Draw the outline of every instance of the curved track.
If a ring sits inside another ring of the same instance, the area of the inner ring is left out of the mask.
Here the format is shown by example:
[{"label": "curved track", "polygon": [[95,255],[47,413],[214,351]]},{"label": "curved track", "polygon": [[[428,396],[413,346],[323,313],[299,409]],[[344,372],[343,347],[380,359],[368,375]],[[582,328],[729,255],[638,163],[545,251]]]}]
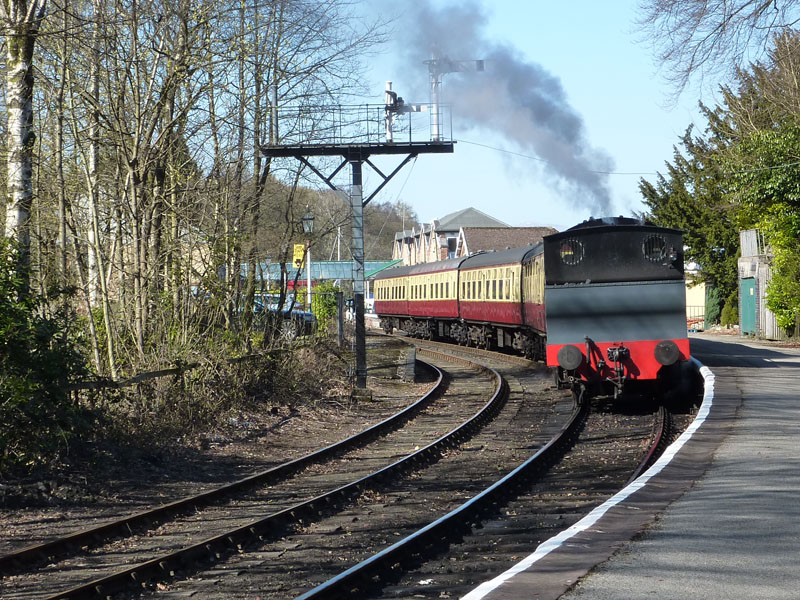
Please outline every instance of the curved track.
[{"label": "curved track", "polygon": [[434,368],[439,373],[432,389],[414,403],[396,414],[352,436],[306,455],[236,481],[210,490],[92,527],[43,543],[34,545],[0,556],[0,574],[5,574],[74,554],[80,551],[96,547],[115,539],[132,536],[137,531],[147,532],[166,521],[211,505],[227,501],[256,487],[270,485],[287,478],[310,465],[329,460],[337,455],[365,444],[377,437],[397,428],[424,408],[443,392],[444,385],[442,372]]},{"label": "curved track", "polygon": [[[551,441],[513,471],[451,512],[299,597],[303,600],[346,597],[407,598],[448,598],[462,595],[493,573],[499,571],[558,530],[563,529],[625,484],[627,474],[637,477],[654,459],[670,435],[671,416],[662,406],[655,415],[645,411],[641,414],[618,414],[607,406],[587,406],[575,411],[571,420]],[[470,349],[459,353],[487,355],[493,354]],[[503,356],[500,361],[518,363],[521,359]]]},{"label": "curved track", "polygon": [[[370,440],[389,428],[396,430],[369,445],[370,465],[360,469],[353,469],[356,452],[346,454],[340,458],[337,476],[327,462],[321,474],[309,468],[299,479],[302,483],[287,491],[282,484],[278,492],[271,488],[202,513],[170,521],[139,536],[105,545],[96,551],[87,553],[85,547],[72,559],[41,569],[35,577],[7,578],[4,583],[10,597],[75,598],[101,596],[152,580],[160,580],[204,568],[252,542],[262,542],[298,527],[356,498],[366,490],[437,459],[446,449],[463,440],[492,416],[504,400],[502,381],[496,376],[473,372],[472,377],[482,379],[484,383],[474,381],[469,385],[482,390],[490,380],[494,380],[492,399],[469,403],[444,403],[445,411],[428,406],[436,394],[431,393],[396,417],[323,451],[228,486],[215,493],[228,499],[243,489],[274,481],[291,473]],[[199,508],[197,497],[157,508],[153,516],[135,515],[132,521],[138,524]],[[441,435],[442,424],[467,419],[447,435]],[[66,540],[47,546],[65,552],[71,542]],[[205,493],[199,499],[205,506],[220,496]],[[18,561],[37,555],[30,549],[18,554]],[[395,460],[404,447],[413,453],[400,460]],[[80,533],[80,541],[91,540],[92,531]],[[76,585],[68,583],[88,576],[90,581]],[[420,449],[420,442],[427,438],[431,443]],[[97,531],[100,537],[107,535],[105,527]],[[254,519],[254,513],[265,514],[269,516]],[[112,565],[132,565],[121,570]],[[333,485],[337,478],[343,481],[343,485]],[[358,471],[373,471],[361,477]],[[115,528],[127,526],[124,521]],[[411,414],[418,417],[409,422]],[[62,591],[53,593],[58,586]],[[216,528],[217,534],[209,535]]]},{"label": "curved track", "polygon": [[[555,393],[548,372],[540,367],[534,368],[527,362],[516,367],[516,376],[503,372],[510,385],[510,395],[501,413],[472,438],[449,450],[437,463],[406,478],[389,482],[378,491],[360,497],[357,505],[324,519],[314,522],[274,543],[266,544],[260,551],[232,558],[210,578],[194,581],[180,581],[157,597],[228,598],[288,598],[296,596],[340,573],[346,567],[385,549],[397,540],[412,534],[486,489],[550,441],[554,432],[562,429],[574,406],[571,396],[564,392]],[[433,360],[453,375],[452,385],[473,386],[459,375],[463,358],[441,355]]]},{"label": "curved track", "polygon": [[[225,493],[226,503],[177,520],[169,520],[141,536],[119,540],[46,568],[22,576],[9,598],[101,598],[123,589],[138,594],[157,588],[159,597],[225,598],[287,598],[368,597],[369,590],[383,589],[381,597],[454,597],[486,578],[487,566],[498,568],[513,558],[518,547],[568,524],[621,485],[616,480],[631,473],[641,459],[653,425],[652,415],[635,415],[635,425],[605,406],[575,408],[569,395],[554,389],[545,370],[521,358],[454,347],[459,356],[445,355],[427,344],[420,351],[451,373],[441,378],[449,387],[442,400],[420,405],[390,426],[391,434],[361,433],[360,441],[332,451],[339,460],[315,459],[296,467],[277,466],[270,484],[236,482],[241,491]],[[632,427],[638,430],[621,468],[617,459],[620,437]],[[100,563],[132,564],[136,566],[89,579]],[[65,573],[85,581],[68,591],[61,581]],[[474,367],[473,360],[494,363],[503,375]],[[443,423],[464,420],[464,426],[444,436]],[[491,380],[494,393],[489,403],[480,391]],[[596,472],[599,478],[586,485],[587,472]]]}]

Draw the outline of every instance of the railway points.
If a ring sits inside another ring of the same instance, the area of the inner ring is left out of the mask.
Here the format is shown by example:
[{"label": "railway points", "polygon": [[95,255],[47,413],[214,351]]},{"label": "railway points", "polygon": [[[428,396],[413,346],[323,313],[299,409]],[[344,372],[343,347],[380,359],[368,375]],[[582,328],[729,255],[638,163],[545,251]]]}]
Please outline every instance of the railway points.
[{"label": "railway points", "polygon": [[800,350],[724,336],[692,335],[692,352],[710,371],[701,417],[692,434],[659,473],[620,502],[606,507],[598,520],[591,516],[560,538],[547,541],[514,568],[474,589],[465,599],[562,598],[569,600],[616,598],[685,598],[690,592],[692,598],[774,599],[797,598],[796,559],[800,545],[800,508],[793,500],[800,485],[800,474],[792,467],[796,462],[796,440],[800,424],[797,390],[800,379]]}]

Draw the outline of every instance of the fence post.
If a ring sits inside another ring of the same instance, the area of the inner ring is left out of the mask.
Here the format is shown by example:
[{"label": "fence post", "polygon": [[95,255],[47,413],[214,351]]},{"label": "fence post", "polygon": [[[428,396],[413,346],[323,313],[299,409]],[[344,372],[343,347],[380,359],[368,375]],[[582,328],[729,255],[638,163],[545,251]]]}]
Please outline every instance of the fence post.
[{"label": "fence post", "polygon": [[339,348],[342,348],[344,344],[344,306],[343,291],[337,291],[336,294],[337,316],[337,344]]}]

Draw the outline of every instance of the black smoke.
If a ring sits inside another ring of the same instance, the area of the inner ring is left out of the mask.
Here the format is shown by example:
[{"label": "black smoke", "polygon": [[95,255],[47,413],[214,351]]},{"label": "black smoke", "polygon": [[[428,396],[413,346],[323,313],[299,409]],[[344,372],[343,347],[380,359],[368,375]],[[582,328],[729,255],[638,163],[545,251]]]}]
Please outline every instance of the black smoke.
[{"label": "black smoke", "polygon": [[467,127],[499,133],[515,144],[520,153],[535,155],[543,162],[531,167],[531,174],[545,174],[571,204],[589,208],[597,215],[612,214],[607,172],[613,171],[613,161],[607,153],[592,147],[587,140],[583,119],[570,104],[560,80],[540,65],[524,60],[515,49],[487,38],[484,28],[486,17],[479,4],[470,1],[440,8],[416,0],[403,5],[405,12],[400,23],[399,48],[414,80],[421,84],[412,91],[415,98],[426,98],[429,92],[425,80],[427,74],[424,62],[436,58],[456,61],[482,59],[486,60],[484,72],[456,72],[443,75],[441,101],[452,105],[454,126],[457,131]]}]

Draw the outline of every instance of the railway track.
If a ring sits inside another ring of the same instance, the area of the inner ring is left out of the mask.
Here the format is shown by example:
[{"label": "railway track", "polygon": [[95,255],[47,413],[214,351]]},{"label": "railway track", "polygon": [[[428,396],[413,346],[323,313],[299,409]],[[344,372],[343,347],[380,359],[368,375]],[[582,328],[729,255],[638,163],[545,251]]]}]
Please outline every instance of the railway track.
[{"label": "railway track", "polygon": [[[620,488],[609,466],[609,434],[595,414],[615,415],[599,406],[577,410],[568,394],[556,395],[544,370],[521,358],[458,348],[459,356],[444,356],[433,342],[419,350],[455,372],[472,360],[504,364],[500,370],[510,386],[509,398],[496,401],[487,413],[503,412],[491,422],[485,415],[473,424],[473,434],[460,433],[446,442],[438,422],[445,416],[456,417],[456,407],[452,402],[437,412],[430,407],[420,413],[431,417],[429,438],[439,436],[437,448],[422,447],[417,418],[383,440],[382,451],[374,444],[344,455],[338,471],[322,463],[304,467],[301,489],[275,483],[245,499],[227,503],[211,520],[223,523],[222,533],[159,555],[117,573],[54,594],[33,581],[30,573],[20,576],[19,594],[1,597],[52,598],[107,597],[123,589],[122,597],[158,589],[158,597],[227,598],[322,598],[346,596],[366,598],[371,590],[384,588],[375,597],[454,597],[487,577],[487,566],[498,569],[526,547],[529,552],[536,536],[550,536]],[[94,556],[78,553],[76,563],[62,563],[62,569],[86,573],[99,561],[124,562],[123,556],[137,556],[138,539],[127,538],[102,549]],[[255,505],[271,514],[256,521],[232,517],[231,506],[241,502],[247,515]],[[462,401],[477,384],[474,374],[462,380],[463,373],[452,373],[451,387],[460,381]],[[638,424],[638,449],[630,452],[641,462],[643,441],[654,427],[652,419]],[[580,477],[604,463],[603,476],[587,491]],[[170,521],[161,533],[174,540],[186,536],[186,529],[171,530]],[[47,583],[60,572],[49,566],[38,572]],[[207,534],[209,514],[190,519]],[[375,461],[398,466],[393,470],[373,468]],[[335,488],[330,495],[311,491]],[[583,465],[571,479],[575,464]],[[599,451],[584,450],[594,443]],[[469,412],[484,402],[473,402]],[[416,453],[400,458],[407,451]]]},{"label": "railway track", "polygon": [[[264,547],[258,552],[235,557],[219,570],[201,580],[183,580],[161,592],[157,597],[228,598],[292,598],[338,574],[347,566],[381,551],[447,513],[485,489],[551,440],[554,431],[560,431],[575,408],[571,395],[562,391],[555,393],[547,371],[540,367],[532,370],[528,362],[516,366],[517,377],[509,377],[510,395],[502,412],[471,439],[450,450],[435,464],[404,479],[390,482],[377,493],[361,495],[356,506],[309,525],[304,529]],[[457,357],[442,356],[436,364],[444,369],[452,369],[453,361],[464,360]],[[420,350],[428,361],[431,349]]]},{"label": "railway track", "polygon": [[[357,598],[458,598],[483,581],[503,571],[546,539],[570,525],[644,471],[674,436],[672,415],[662,407],[654,414],[619,414],[602,405],[588,406],[576,412],[561,433],[516,469],[482,492],[439,519],[300,596],[302,600],[350,597]],[[460,350],[460,354],[488,355],[485,351]],[[519,363],[517,357],[502,357],[504,362]]]},{"label": "railway track", "polygon": [[[71,536],[66,539],[18,552],[3,559],[4,566],[23,569],[22,562],[72,553],[72,558],[41,569],[5,579],[3,597],[58,598],[103,597],[119,590],[191,572],[193,564],[209,565],[253,542],[259,543],[300,526],[352,500],[387,478],[396,477],[437,459],[443,451],[465,439],[495,413],[504,400],[502,381],[496,375],[474,370],[461,387],[481,389],[491,380],[492,398],[467,401],[445,403],[441,409],[428,406],[436,395],[433,391],[400,415],[342,443],[217,490]],[[337,470],[322,461],[376,437],[392,427],[395,431],[370,444],[370,461],[359,460],[358,451],[343,454]],[[274,487],[275,481],[305,468],[300,485]],[[238,498],[221,506],[182,518],[177,517],[232,497]],[[145,533],[106,543],[108,539],[138,527]],[[465,419],[463,423],[448,434],[442,435],[443,423]],[[270,486],[240,499],[237,495],[244,490],[266,485]],[[254,521],[253,513],[266,511],[270,514]],[[72,585],[76,579],[86,579],[88,574],[90,581]],[[399,461],[396,456],[411,452]]]}]

